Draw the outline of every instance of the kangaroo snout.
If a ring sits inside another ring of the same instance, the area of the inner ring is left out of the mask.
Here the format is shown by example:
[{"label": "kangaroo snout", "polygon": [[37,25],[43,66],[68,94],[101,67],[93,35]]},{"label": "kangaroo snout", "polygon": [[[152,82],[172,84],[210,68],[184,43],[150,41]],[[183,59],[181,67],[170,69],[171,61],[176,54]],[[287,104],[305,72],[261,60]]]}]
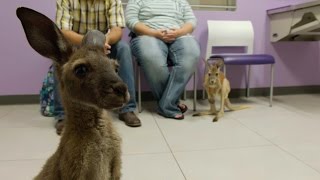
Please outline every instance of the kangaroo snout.
[{"label": "kangaroo snout", "polygon": [[129,101],[130,97],[128,90],[127,85],[122,82],[119,82],[115,83],[112,87],[113,90],[116,95],[120,97],[123,97],[125,103],[127,103]]}]

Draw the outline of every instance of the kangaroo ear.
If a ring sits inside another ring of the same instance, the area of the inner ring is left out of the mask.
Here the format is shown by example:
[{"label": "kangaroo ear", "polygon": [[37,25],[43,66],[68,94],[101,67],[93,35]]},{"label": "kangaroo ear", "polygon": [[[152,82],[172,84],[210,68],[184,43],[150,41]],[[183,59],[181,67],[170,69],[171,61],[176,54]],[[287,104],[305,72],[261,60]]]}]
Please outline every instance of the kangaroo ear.
[{"label": "kangaroo ear", "polygon": [[221,68],[224,64],[224,61],[221,59],[220,59],[216,61],[216,64],[217,68]]},{"label": "kangaroo ear", "polygon": [[212,65],[210,64],[208,60],[204,60],[205,64],[207,67],[207,68],[211,68]]},{"label": "kangaroo ear", "polygon": [[40,54],[51,59],[60,64],[65,63],[68,59],[72,52],[72,47],[63,36],[61,32],[55,24],[49,18],[42,14],[31,9],[23,7],[21,7],[16,10],[17,17],[20,19],[28,41],[32,48]]},{"label": "kangaroo ear", "polygon": [[91,30],[87,32],[87,33],[84,37],[82,41],[82,46],[94,46],[104,51],[104,47],[105,45],[106,39],[105,35],[101,32],[97,30]]}]

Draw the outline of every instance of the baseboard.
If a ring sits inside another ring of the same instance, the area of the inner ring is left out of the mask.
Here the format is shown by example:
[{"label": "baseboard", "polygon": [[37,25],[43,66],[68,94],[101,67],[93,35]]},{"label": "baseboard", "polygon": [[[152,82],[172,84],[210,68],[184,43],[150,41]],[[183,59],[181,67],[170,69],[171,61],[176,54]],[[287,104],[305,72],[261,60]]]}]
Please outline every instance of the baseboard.
[{"label": "baseboard", "polygon": [[[274,95],[282,95],[303,94],[315,94],[320,93],[320,86],[298,86],[296,87],[275,87],[274,90]],[[0,105],[4,105],[25,104],[35,104],[39,103],[39,95],[12,95],[8,96],[0,96]],[[269,96],[270,89],[268,88],[254,88],[250,89],[250,96]],[[241,97],[246,95],[246,90],[244,89],[232,89],[230,94],[229,97],[234,98]],[[155,100],[151,92],[149,91],[144,91],[146,92],[142,92],[142,98],[141,96],[142,101],[151,101]],[[188,90],[187,93],[187,98],[192,98],[193,96],[193,90]],[[198,90],[197,93],[197,99],[201,99],[202,97],[202,90]]]},{"label": "baseboard", "polygon": [[[320,86],[296,86],[292,87],[275,87],[273,90],[273,94],[274,96],[279,95],[283,95],[304,94],[320,94]],[[250,96],[269,96],[270,92],[270,88],[251,88],[250,91]],[[230,98],[237,98],[241,97],[246,96],[246,89],[232,89],[229,95]],[[150,101],[154,100],[154,99],[151,92],[142,92],[142,101]],[[186,96],[188,98],[193,98],[193,90],[188,90]],[[197,99],[202,99],[202,90],[197,90]]]},{"label": "baseboard", "polygon": [[6,105],[23,104],[34,104],[39,103],[39,99],[40,99],[39,95],[12,95],[8,96],[0,96],[0,105]]},{"label": "baseboard", "polygon": [[[273,90],[273,94],[274,96],[279,95],[284,95],[303,94],[315,94],[320,93],[320,86],[297,86],[295,87],[275,87]],[[270,88],[251,88],[250,91],[250,96],[269,96],[270,92]],[[230,98],[236,98],[246,96],[246,89],[232,89],[229,95]],[[197,99],[201,99],[202,97],[202,90],[198,90],[197,93]],[[193,97],[193,91],[188,91],[187,93],[187,97],[189,98]]]}]

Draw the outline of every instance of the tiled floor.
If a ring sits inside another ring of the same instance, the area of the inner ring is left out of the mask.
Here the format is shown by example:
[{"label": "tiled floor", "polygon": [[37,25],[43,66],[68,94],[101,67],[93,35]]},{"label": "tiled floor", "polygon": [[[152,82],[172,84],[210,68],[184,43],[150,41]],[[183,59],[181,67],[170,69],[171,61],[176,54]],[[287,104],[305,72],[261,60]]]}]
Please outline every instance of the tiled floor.
[{"label": "tiled floor", "polygon": [[[123,180],[256,180],[320,180],[320,94],[314,95],[303,95],[275,96],[273,108],[268,107],[268,98],[231,99],[236,104],[249,104],[251,108],[233,112],[226,112],[225,116],[216,123],[211,122],[212,116],[192,117],[193,111],[189,110],[184,121],[180,121],[163,118],[153,112],[154,102],[144,102],[142,106],[150,108],[144,110],[139,116],[142,120],[143,126],[139,128],[129,128],[115,118],[114,122],[123,139]],[[40,170],[45,161],[55,150],[60,139],[55,133],[52,119],[43,117],[38,113],[39,105],[22,105],[18,106],[0,106],[0,180],[28,180],[35,176]],[[205,110],[209,107],[207,101],[198,101],[198,110]],[[186,101],[192,110],[191,101]]]}]

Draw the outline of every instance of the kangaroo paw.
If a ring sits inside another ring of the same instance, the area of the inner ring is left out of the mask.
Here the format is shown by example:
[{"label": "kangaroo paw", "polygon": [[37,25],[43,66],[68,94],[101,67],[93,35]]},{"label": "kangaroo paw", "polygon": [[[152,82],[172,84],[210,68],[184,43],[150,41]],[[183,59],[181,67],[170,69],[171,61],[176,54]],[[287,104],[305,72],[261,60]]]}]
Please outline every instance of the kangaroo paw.
[{"label": "kangaroo paw", "polygon": [[213,122],[219,121],[217,120],[219,119],[223,116],[223,112],[220,111],[220,113],[219,111],[213,120]]},{"label": "kangaroo paw", "polygon": [[218,117],[217,116],[211,121],[213,122],[217,122],[218,121]]}]

